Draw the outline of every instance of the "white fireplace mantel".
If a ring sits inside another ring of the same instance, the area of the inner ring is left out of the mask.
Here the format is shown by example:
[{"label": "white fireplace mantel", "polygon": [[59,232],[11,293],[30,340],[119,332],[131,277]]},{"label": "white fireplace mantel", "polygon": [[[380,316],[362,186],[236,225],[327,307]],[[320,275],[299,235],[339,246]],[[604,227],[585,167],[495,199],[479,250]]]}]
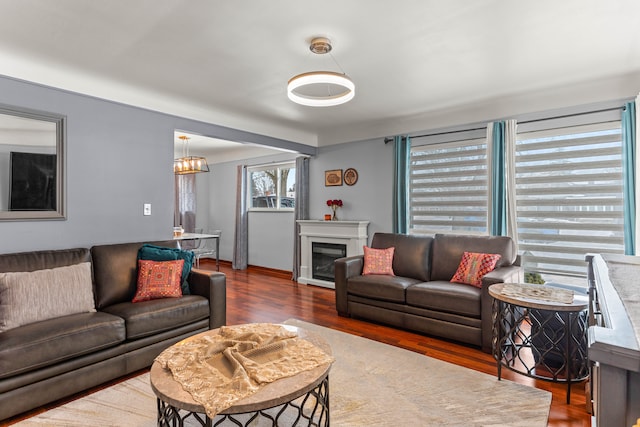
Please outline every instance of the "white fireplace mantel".
[{"label": "white fireplace mantel", "polygon": [[333,221],[311,220],[298,220],[301,240],[301,258],[300,273],[298,278],[298,282],[304,284],[309,284],[331,288],[335,288],[334,282],[323,280],[313,278],[312,253],[312,242],[340,244],[346,245],[346,256],[363,255],[363,246],[367,245],[368,241],[368,236],[367,232],[369,221]]}]

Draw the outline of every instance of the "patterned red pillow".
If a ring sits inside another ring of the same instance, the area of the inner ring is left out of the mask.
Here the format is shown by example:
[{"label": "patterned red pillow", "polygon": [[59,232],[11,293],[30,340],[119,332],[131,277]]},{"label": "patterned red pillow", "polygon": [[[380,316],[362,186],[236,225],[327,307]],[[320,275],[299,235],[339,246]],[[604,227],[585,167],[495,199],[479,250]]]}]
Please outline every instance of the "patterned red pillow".
[{"label": "patterned red pillow", "polygon": [[472,285],[480,288],[482,285],[482,278],[488,273],[494,270],[497,263],[502,256],[498,254],[488,254],[482,253],[464,252],[457,270],[450,282],[454,282]]},{"label": "patterned red pillow", "polygon": [[388,275],[395,276],[392,265],[395,247],[383,249],[376,249],[363,246],[364,252],[364,260],[363,275],[375,274],[382,275]]},{"label": "patterned red pillow", "polygon": [[181,287],[181,277],[184,261],[184,259],[172,261],[162,261],[138,260],[138,268],[137,291],[132,301],[133,303],[155,299],[177,297],[182,296]]}]

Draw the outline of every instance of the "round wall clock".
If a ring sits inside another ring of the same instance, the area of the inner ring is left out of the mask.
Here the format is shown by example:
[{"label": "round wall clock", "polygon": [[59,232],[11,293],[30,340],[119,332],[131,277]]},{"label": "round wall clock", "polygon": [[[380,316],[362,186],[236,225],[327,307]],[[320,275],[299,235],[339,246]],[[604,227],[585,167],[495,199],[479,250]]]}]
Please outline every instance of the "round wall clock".
[{"label": "round wall clock", "polygon": [[345,170],[343,175],[343,179],[346,185],[353,186],[351,185],[357,184],[356,183],[358,179],[358,175],[357,171],[353,168],[349,168]]}]

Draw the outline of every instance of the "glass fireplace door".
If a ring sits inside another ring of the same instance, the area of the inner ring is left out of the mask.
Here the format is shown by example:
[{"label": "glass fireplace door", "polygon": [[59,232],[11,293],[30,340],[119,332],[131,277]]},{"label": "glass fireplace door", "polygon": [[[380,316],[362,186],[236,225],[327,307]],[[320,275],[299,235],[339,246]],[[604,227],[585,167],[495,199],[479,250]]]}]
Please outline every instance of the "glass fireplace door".
[{"label": "glass fireplace door", "polygon": [[312,277],[315,279],[333,282],[335,277],[334,270],[334,261],[339,258],[345,257],[347,248],[345,244],[340,244],[317,242],[312,242]]}]

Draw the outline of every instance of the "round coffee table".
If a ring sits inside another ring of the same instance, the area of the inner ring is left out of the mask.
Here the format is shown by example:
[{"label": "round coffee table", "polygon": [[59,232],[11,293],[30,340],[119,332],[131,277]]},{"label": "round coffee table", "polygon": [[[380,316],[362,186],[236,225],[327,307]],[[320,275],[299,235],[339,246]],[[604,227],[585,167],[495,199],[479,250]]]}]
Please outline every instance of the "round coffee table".
[{"label": "round coffee table", "polygon": [[[302,372],[294,376],[280,379],[263,387],[257,392],[236,402],[233,406],[220,413],[212,420],[206,414],[205,408],[194,400],[173,377],[169,371],[162,368],[158,363],[154,361],[150,373],[151,387],[157,397],[158,419],[157,426],[183,426],[185,422],[208,427],[226,425],[245,426],[260,420],[265,420],[270,425],[304,425],[305,420],[308,426],[329,426],[329,373],[331,365],[324,365],[312,370]],[[328,354],[332,355],[330,345],[320,336],[304,329],[288,325],[280,325],[290,330],[296,331],[299,337],[311,342]],[[186,339],[187,340],[206,335],[218,334],[218,328],[198,334]]]}]

